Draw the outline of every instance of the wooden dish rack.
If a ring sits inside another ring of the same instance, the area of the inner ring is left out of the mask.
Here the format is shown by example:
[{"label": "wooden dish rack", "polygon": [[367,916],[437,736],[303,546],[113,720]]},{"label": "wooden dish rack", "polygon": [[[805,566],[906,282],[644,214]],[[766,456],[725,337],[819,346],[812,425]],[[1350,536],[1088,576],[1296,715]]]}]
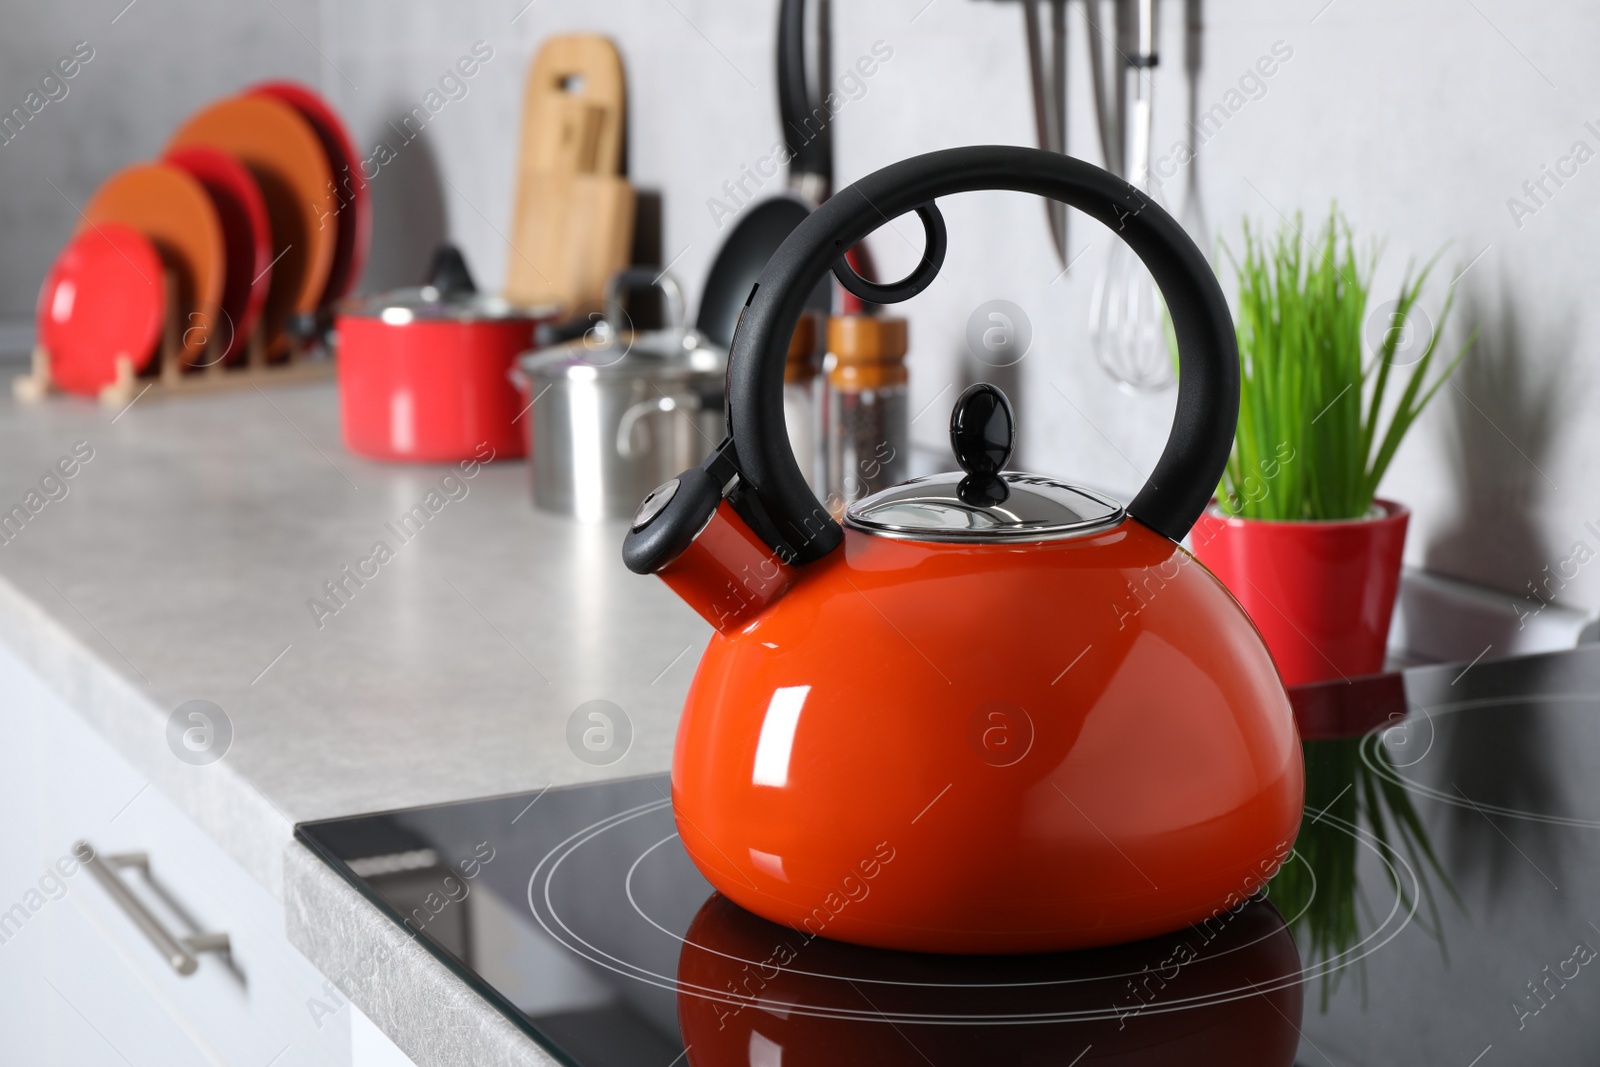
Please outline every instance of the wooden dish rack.
[{"label": "wooden dish rack", "polygon": [[[117,357],[115,379],[101,388],[97,396],[102,405],[122,408],[147,391],[153,396],[168,395],[174,396],[256,385],[289,384],[327,380],[334,376],[334,360],[316,344],[307,344],[287,336],[286,353],[271,360],[262,323],[259,318],[246,343],[243,359],[189,365],[183,357],[183,334],[178,309],[169,301],[157,351],[143,372],[135,372],[130,357]],[[29,372],[12,380],[14,398],[23,402],[36,402],[60,391],[52,377],[50,352],[41,344],[33,347]],[[169,276],[167,292],[177,291]],[[203,349],[200,358],[208,358]]]}]

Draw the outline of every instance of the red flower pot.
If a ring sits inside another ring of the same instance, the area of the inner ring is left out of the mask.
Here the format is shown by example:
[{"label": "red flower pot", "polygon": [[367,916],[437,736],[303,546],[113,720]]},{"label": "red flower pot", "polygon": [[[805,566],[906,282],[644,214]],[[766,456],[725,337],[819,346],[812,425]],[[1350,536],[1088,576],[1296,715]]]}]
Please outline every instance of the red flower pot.
[{"label": "red flower pot", "polygon": [[1392,501],[1376,500],[1380,515],[1356,520],[1278,521],[1231,518],[1212,510],[1203,515],[1190,534],[1195,556],[1233,592],[1259,629],[1286,686],[1370,674],[1382,671],[1391,617],[1397,592],[1409,510]]}]

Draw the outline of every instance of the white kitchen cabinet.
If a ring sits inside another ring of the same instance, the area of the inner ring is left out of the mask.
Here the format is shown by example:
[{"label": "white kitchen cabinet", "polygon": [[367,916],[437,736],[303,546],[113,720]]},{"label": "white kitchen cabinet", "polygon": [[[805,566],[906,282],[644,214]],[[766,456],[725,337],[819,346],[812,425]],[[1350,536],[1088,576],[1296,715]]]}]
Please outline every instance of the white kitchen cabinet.
[{"label": "white kitchen cabinet", "polygon": [[414,1062],[362,1013],[352,1006],[348,1009],[350,1013],[350,1031],[352,1055],[352,1067],[415,1067]]},{"label": "white kitchen cabinet", "polygon": [[[296,1067],[351,1064],[351,1008],[285,939],[282,906],[164,797],[7,649],[0,648],[0,802],[5,813],[0,848],[0,1030],[6,1063],[81,1065]],[[193,975],[179,975],[95,877],[70,857],[75,841],[88,841],[100,856],[139,851],[150,857],[150,880],[132,868],[118,875],[175,936],[201,931],[227,933],[232,947],[228,955],[203,954]]]}]

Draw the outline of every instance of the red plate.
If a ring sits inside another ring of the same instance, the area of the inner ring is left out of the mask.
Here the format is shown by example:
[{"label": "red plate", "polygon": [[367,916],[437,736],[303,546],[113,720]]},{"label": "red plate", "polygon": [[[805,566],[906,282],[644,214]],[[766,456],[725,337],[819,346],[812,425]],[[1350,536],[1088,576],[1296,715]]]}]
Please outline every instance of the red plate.
[{"label": "red plate", "polygon": [[222,226],[226,256],[225,280],[221,305],[222,320],[216,327],[217,334],[208,345],[205,363],[242,354],[264,306],[270,285],[271,235],[266,203],[257,182],[244,165],[228,153],[207,145],[192,145],[170,150],[164,160],[188,172],[202,184],[215,205]]},{"label": "red plate", "polygon": [[135,373],[149,364],[159,340],[165,296],[162,259],[150,240],[133,227],[108,220],[83,229],[66,245],[47,274],[38,299],[36,320],[39,343],[50,352],[53,382],[65,390],[92,396],[115,379],[117,357],[127,356]]},{"label": "red plate", "polygon": [[319,306],[328,307],[352,291],[362,272],[370,245],[371,229],[370,193],[361,169],[361,159],[339,115],[323,97],[303,85],[285,80],[261,83],[245,92],[274,97],[296,109],[314,128],[328,158],[333,177],[338,219],[338,235],[333,264]]},{"label": "red plate", "polygon": [[270,97],[250,94],[218,100],[190,117],[170,138],[167,149],[202,144],[228,151],[247,167],[258,182],[267,205],[274,253],[271,280],[263,320],[268,348],[277,354],[286,348],[288,337],[285,331],[291,317],[315,312],[324,293],[337,242],[332,174],[327,156],[313,126],[289,103]]}]

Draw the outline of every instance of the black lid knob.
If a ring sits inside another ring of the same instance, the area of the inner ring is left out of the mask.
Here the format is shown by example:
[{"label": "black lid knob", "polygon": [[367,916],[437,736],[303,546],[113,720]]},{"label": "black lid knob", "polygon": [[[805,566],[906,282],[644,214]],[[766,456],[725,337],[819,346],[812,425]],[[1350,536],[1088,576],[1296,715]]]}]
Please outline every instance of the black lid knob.
[{"label": "black lid knob", "polygon": [[972,506],[987,506],[1004,502],[1009,495],[1007,486],[998,476],[1010,460],[1015,445],[1015,419],[1009,400],[999,388],[989,383],[978,383],[966,389],[958,399],[952,412],[950,427],[951,445],[958,463],[967,475],[958,488],[959,498]]},{"label": "black lid knob", "polygon": [[957,462],[967,474],[994,475],[1003,470],[1011,458],[1015,442],[1015,424],[1013,410],[1007,397],[998,387],[987,383],[978,383],[965,390],[955,404],[950,421],[950,439]]},{"label": "black lid knob", "polygon": [[463,255],[457,247],[446,244],[439,247],[433,255],[426,284],[436,287],[443,297],[477,293],[477,289]]}]

